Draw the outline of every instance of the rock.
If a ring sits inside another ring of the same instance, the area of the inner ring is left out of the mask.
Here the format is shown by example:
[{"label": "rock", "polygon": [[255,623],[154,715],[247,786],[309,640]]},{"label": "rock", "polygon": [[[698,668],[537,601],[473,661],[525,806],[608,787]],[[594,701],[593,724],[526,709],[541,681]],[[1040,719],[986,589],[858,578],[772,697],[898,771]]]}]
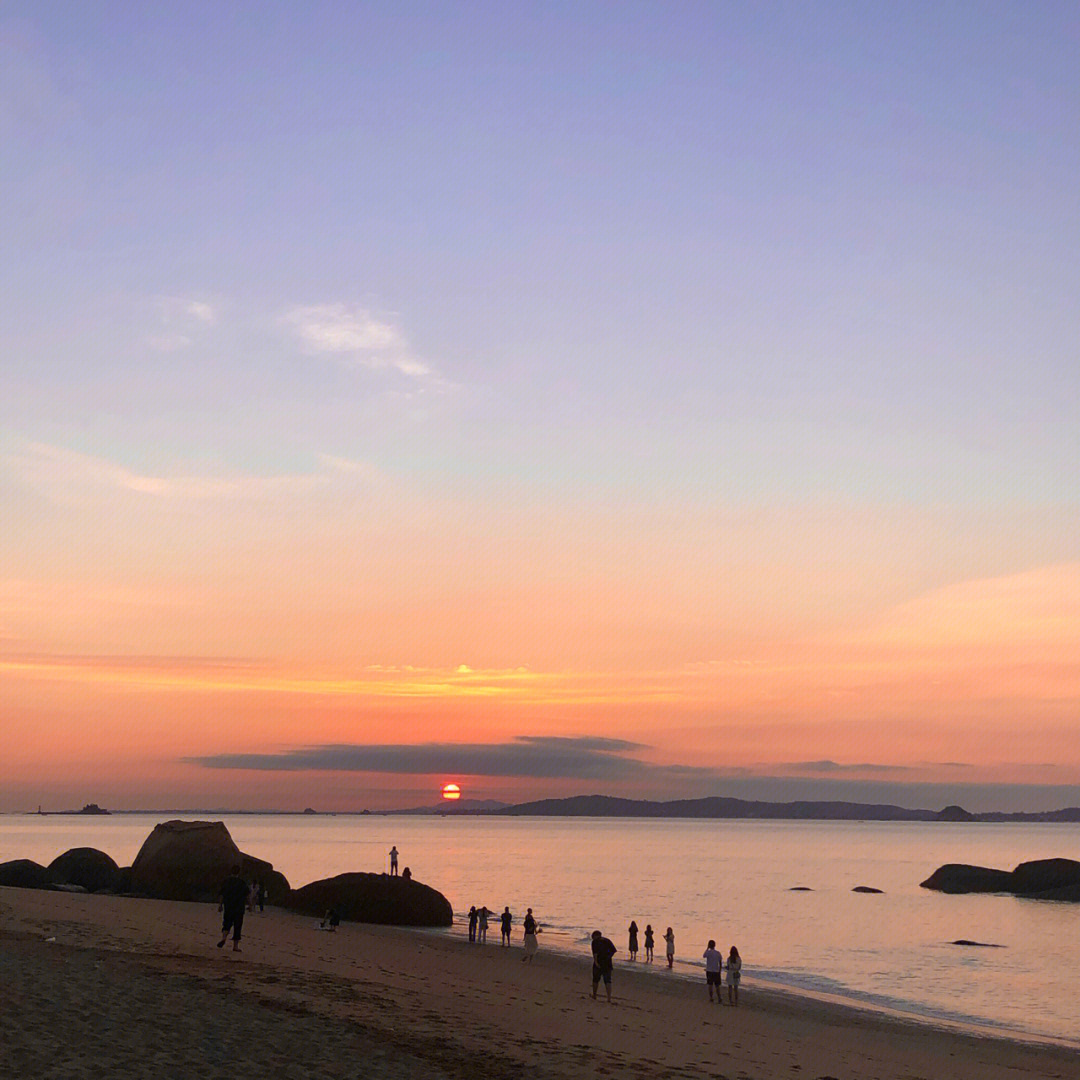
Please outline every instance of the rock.
[{"label": "rock", "polygon": [[55,882],[72,885],[77,885],[90,892],[111,891],[115,889],[120,871],[114,860],[104,852],[91,848],[75,848],[65,852],[50,863],[48,868]]},{"label": "rock", "polygon": [[291,887],[283,874],[274,870],[272,864],[245,853],[241,853],[241,874],[248,881],[261,882],[266,889],[267,901],[271,905],[282,906],[291,892]]},{"label": "rock", "polygon": [[1019,895],[1036,895],[1080,885],[1080,862],[1060,858],[1021,863],[1013,870],[1011,890]]},{"label": "rock", "polygon": [[31,860],[19,859],[0,864],[0,886],[37,889],[49,889],[53,883],[51,873],[47,868]]},{"label": "rock", "polygon": [[1024,899],[1056,901],[1080,902],[1080,885],[1071,885],[1032,894],[1023,894]]},{"label": "rock", "polygon": [[51,887],[54,891],[61,891],[71,893],[75,893],[86,894],[90,892],[86,887],[80,885],[68,883],[53,883]]},{"label": "rock", "polygon": [[870,894],[882,894],[884,890],[866,886],[857,886],[852,889],[852,892]]},{"label": "rock", "polygon": [[1007,871],[965,864],[947,864],[940,867],[928,878],[920,883],[920,887],[950,894],[1007,892],[1012,891],[1013,876]]},{"label": "rock", "polygon": [[130,866],[119,869],[115,885],[114,886],[114,892],[124,894],[132,892],[132,871]]},{"label": "rock", "polygon": [[975,947],[998,948],[1003,948],[1004,946],[996,944],[987,943],[966,939],[958,939],[948,943],[953,945]]},{"label": "rock", "polygon": [[798,886],[792,887],[787,891],[813,891],[810,887],[802,886]]},{"label": "rock", "polygon": [[131,891],[154,898],[191,901],[216,901],[221,883],[234,866],[241,863],[242,856],[222,822],[172,820],[157,825],[142,846],[131,867]]},{"label": "rock", "polygon": [[438,891],[413,879],[407,880],[382,874],[366,873],[348,873],[311,883],[291,892],[286,903],[287,907],[300,913],[322,917],[329,908],[335,908],[343,920],[402,926],[452,926],[453,914],[449,901]]}]

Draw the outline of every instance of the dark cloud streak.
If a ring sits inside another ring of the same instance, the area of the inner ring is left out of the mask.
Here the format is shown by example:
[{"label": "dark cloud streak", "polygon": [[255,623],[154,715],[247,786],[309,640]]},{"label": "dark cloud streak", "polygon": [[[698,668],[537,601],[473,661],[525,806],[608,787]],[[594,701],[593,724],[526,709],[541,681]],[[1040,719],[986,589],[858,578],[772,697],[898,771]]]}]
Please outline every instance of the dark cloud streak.
[{"label": "dark cloud streak", "polygon": [[648,748],[644,745],[620,739],[519,736],[509,742],[497,744],[435,743],[411,744],[333,744],[299,748],[274,754],[222,754],[183,759],[188,763],[210,768],[267,771],[338,771],[427,775],[442,774],[497,776],[540,779],[629,780],[675,775],[716,776],[716,771],[685,766],[662,766],[640,761],[628,754]]}]

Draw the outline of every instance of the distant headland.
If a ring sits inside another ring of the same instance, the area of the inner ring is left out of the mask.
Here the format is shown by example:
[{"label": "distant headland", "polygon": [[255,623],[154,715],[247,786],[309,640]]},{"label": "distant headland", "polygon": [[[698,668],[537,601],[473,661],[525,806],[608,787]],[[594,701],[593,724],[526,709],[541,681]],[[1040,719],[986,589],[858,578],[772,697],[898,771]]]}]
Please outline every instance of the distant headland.
[{"label": "distant headland", "polygon": [[71,816],[78,815],[95,816],[108,815],[112,812],[101,807],[95,803],[88,803],[80,810],[71,810],[45,811],[39,806],[36,813],[41,816],[59,816],[66,815]]}]

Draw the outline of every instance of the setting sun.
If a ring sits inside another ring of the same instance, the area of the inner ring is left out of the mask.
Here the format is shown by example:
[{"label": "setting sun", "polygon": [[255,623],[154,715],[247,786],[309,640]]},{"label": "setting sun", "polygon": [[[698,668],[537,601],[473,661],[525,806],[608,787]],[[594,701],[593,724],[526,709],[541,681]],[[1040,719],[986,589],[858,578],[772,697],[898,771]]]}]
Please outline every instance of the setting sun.
[{"label": "setting sun", "polygon": [[448,783],[443,786],[441,790],[442,799],[451,801],[458,800],[461,796],[461,790],[459,785],[454,783]]}]

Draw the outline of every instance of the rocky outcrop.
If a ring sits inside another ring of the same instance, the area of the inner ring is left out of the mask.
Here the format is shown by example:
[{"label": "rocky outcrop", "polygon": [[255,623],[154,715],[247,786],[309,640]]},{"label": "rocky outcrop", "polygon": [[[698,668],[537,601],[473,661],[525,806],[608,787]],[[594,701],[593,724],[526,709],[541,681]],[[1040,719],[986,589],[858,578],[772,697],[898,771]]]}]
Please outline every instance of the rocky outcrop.
[{"label": "rocky outcrop", "polygon": [[975,820],[975,816],[958,805],[953,804],[945,807],[936,815],[936,819],[940,821],[953,822],[966,822]]},{"label": "rocky outcrop", "polygon": [[1012,891],[1021,895],[1036,896],[1046,893],[1080,886],[1080,862],[1060,858],[1027,862],[1018,865],[1012,872]]},{"label": "rocky outcrop", "polygon": [[867,894],[881,894],[883,890],[867,886],[857,886],[852,889],[852,892]]},{"label": "rocky outcrop", "polygon": [[118,871],[121,889],[140,895],[163,899],[212,902],[218,899],[220,884],[236,865],[240,865],[242,874],[249,880],[261,880],[266,887],[270,904],[281,904],[290,892],[289,882],[270,863],[240,852],[223,822],[191,821],[174,820],[157,825],[142,846],[128,873]]},{"label": "rocky outcrop", "polygon": [[0,886],[37,889],[47,889],[51,887],[53,880],[50,871],[45,867],[31,860],[19,859],[0,864]]},{"label": "rocky outcrop", "polygon": [[174,820],[158,824],[144,843],[132,864],[131,887],[136,894],[163,899],[194,901],[212,901],[216,899],[221,881],[230,873],[232,867],[241,863],[242,857],[223,822]]},{"label": "rocky outcrop", "polygon": [[48,869],[55,883],[79,886],[90,892],[115,891],[120,873],[119,867],[111,857],[102,851],[91,848],[75,848],[65,852],[50,863]]},{"label": "rocky outcrop", "polygon": [[927,879],[921,883],[921,887],[948,893],[1010,893],[1023,898],[1070,901],[1080,901],[1080,862],[1066,859],[1051,859],[1021,863],[1012,872],[1002,870],[963,864],[948,864],[939,868]]},{"label": "rocky outcrop", "polygon": [[940,867],[927,879],[919,884],[922,888],[951,894],[1009,892],[1012,879],[1011,874],[1007,871],[965,864],[947,864]]},{"label": "rocky outcrop", "polygon": [[454,918],[449,900],[436,890],[415,880],[370,873],[349,873],[314,882],[292,891],[285,906],[297,912],[320,917],[330,908],[335,908],[342,920],[402,926],[450,926]]}]

